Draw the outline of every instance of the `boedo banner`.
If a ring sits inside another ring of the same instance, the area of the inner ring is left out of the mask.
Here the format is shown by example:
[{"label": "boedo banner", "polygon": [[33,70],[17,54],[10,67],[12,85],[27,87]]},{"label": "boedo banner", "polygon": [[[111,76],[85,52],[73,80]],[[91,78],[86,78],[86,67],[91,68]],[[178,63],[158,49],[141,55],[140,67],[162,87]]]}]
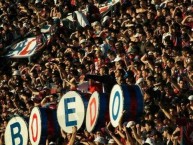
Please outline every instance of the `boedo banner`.
[{"label": "boedo banner", "polygon": [[126,121],[140,121],[140,118],[143,113],[144,103],[143,99],[143,95],[139,86],[137,85],[117,85],[119,84],[115,85],[111,91],[109,105],[109,112],[111,124],[115,127],[117,127],[120,119],[122,115],[123,110],[126,110],[127,114],[128,115],[125,115],[123,120]]},{"label": "boedo banner", "polygon": [[[117,126],[123,111],[126,110],[127,112],[123,119],[125,121],[140,121],[140,118],[143,112],[144,105],[143,102],[143,95],[139,86],[135,85],[115,85],[112,90],[110,96],[108,103],[108,97],[106,94],[95,92],[89,97],[84,94],[79,93],[74,91],[70,91],[63,95],[63,96],[58,104],[57,110],[53,110],[45,108],[34,107],[31,112],[29,120],[29,124],[28,128],[24,120],[20,117],[15,117],[10,120],[6,128],[5,134],[5,138],[6,144],[11,145],[17,145],[15,144],[23,145],[27,145],[28,135],[28,131],[29,129],[29,138],[32,145],[40,145],[45,144],[46,139],[48,134],[54,136],[58,135],[59,131],[59,125],[66,133],[72,133],[72,126],[77,126],[78,131],[82,128],[86,127],[87,131],[92,132],[101,127],[101,125],[104,126],[106,121],[108,121],[110,116],[111,124],[115,127]],[[85,110],[87,111],[85,114]]]},{"label": "boedo banner", "polygon": [[72,133],[72,128],[73,126],[77,126],[78,131],[82,126],[84,121],[85,115],[85,108],[87,108],[87,104],[88,104],[86,99],[84,95],[82,94],[80,94],[74,91],[69,91],[62,97],[58,105],[57,112],[57,116],[58,122],[60,126],[64,131],[68,133]]},{"label": "boedo banner", "polygon": [[30,115],[29,122],[29,138],[32,145],[44,145],[46,141],[48,135],[55,136],[59,134],[60,130],[57,120],[56,115],[56,110],[45,108],[34,107]]},{"label": "boedo banner", "polygon": [[[17,58],[26,58],[30,57],[35,54],[35,53],[38,49],[40,47],[39,42],[39,41],[38,37],[29,37],[31,38],[27,38],[11,46],[10,45],[11,49],[9,51],[6,55],[6,57]],[[48,34],[43,35],[45,34],[42,35],[45,37],[41,38],[46,40],[42,40],[45,42],[43,43],[48,43],[50,40],[50,35]]]},{"label": "boedo banner", "polygon": [[107,95],[103,93],[99,93],[95,91],[91,96],[89,100],[86,114],[86,128],[88,132],[92,132],[93,131],[101,126],[103,126],[105,125],[105,121],[109,121],[108,116],[108,108],[107,99]]},{"label": "boedo banner", "polygon": [[14,117],[8,122],[5,132],[5,144],[8,145],[27,145],[28,143],[28,130],[26,121],[21,117],[17,116],[15,117]]}]

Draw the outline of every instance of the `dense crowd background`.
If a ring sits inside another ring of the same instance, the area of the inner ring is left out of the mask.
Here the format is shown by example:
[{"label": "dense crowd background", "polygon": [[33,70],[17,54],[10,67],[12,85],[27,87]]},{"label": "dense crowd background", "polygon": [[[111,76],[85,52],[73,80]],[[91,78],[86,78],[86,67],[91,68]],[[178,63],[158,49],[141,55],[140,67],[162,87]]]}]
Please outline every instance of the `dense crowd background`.
[{"label": "dense crowd background", "polygon": [[[119,127],[113,128],[109,123],[102,128],[98,128],[96,132],[90,133],[86,131],[77,131],[75,126],[72,134],[66,134],[63,130],[58,137],[48,136],[46,144],[70,145],[74,144],[97,145],[111,144],[116,145],[191,145],[193,144],[193,55],[193,8],[191,0],[128,0],[120,1],[112,7],[104,14],[100,14],[99,8],[100,4],[107,3],[106,1],[80,0],[71,1],[67,0],[0,0],[0,52],[1,56],[0,75],[0,118],[1,144],[4,144],[4,133],[8,120],[15,115],[19,115],[25,117],[29,117],[31,109],[35,106],[46,107],[51,109],[55,109],[59,100],[66,91],[73,90],[90,94],[95,91],[103,92],[109,95],[113,85],[118,84],[140,85],[144,94],[144,113],[139,123],[134,121],[124,122],[120,121]],[[8,46],[32,35],[37,36],[39,48],[36,54],[32,57],[30,62],[26,59],[11,59],[4,56],[9,50]],[[47,24],[51,25],[50,33],[51,37],[50,43],[44,43],[43,39],[43,35],[40,30],[40,27]],[[80,17],[84,19],[85,23],[83,26],[78,20]],[[72,22],[66,19],[72,12]],[[80,12],[84,10],[85,16]],[[88,88],[84,86],[88,83]]]}]

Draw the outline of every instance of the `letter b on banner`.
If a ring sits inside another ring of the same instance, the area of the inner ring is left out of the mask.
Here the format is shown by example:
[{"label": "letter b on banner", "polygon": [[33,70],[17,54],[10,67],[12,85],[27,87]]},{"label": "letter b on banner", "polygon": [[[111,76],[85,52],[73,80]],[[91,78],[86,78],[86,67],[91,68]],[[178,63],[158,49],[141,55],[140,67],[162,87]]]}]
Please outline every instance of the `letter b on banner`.
[{"label": "letter b on banner", "polygon": [[28,143],[28,131],[27,124],[24,119],[18,116],[17,117],[13,117],[8,123],[5,131],[5,144],[8,145],[27,145]]},{"label": "letter b on banner", "polygon": [[[15,145],[23,145],[23,138],[21,134],[21,125],[17,122],[10,125],[12,140],[12,144]],[[18,138],[20,143],[18,144],[19,143],[15,143],[17,139],[18,140]]]}]

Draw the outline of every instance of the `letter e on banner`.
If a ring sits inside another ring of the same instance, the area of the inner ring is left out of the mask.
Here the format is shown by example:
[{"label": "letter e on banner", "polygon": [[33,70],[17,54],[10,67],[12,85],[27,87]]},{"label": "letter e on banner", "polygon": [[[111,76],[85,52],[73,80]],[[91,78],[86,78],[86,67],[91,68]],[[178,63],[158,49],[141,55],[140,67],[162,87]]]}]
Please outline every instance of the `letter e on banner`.
[{"label": "letter e on banner", "polygon": [[74,91],[69,91],[63,96],[58,104],[57,113],[57,119],[60,126],[64,131],[68,133],[72,133],[72,126],[77,126],[77,129],[80,129],[83,123],[85,114],[85,109],[84,104],[82,98],[82,96],[78,93]]},{"label": "letter e on banner", "polygon": [[72,109],[67,108],[71,105],[68,104],[76,102],[75,101],[75,97],[71,98],[68,98],[64,99],[65,114],[65,119],[66,127],[73,126],[77,125],[77,120],[69,120],[70,116],[69,118],[70,114],[73,115],[74,112],[75,114],[75,108],[70,108]]}]

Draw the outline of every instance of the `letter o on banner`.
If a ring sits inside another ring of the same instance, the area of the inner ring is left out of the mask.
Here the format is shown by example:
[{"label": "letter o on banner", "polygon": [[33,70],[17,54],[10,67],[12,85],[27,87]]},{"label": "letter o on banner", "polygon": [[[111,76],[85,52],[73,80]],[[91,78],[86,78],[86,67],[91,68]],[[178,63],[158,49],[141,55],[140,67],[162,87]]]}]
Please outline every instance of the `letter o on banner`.
[{"label": "letter o on banner", "polygon": [[29,122],[29,138],[32,145],[36,145],[45,144],[46,140],[48,135],[54,136],[58,134],[60,130],[59,131],[59,126],[56,117],[56,110],[45,108],[34,107],[31,112]]},{"label": "letter o on banner", "polygon": [[122,114],[123,110],[126,110],[127,114],[124,116],[123,120],[126,121],[130,121],[130,120],[138,122],[140,121],[140,117],[141,117],[143,113],[144,107],[143,95],[139,86],[137,85],[121,85],[115,84],[111,91],[109,105],[110,120],[113,126],[116,127],[118,126],[119,121]]},{"label": "letter o on banner", "polygon": [[8,123],[6,128],[4,138],[5,136],[5,144],[8,145],[27,145],[28,143],[28,130],[26,121],[21,117],[17,116],[15,117],[13,117]]},{"label": "letter o on banner", "polygon": [[99,127],[100,124],[102,126],[105,125],[105,116],[108,112],[107,103],[107,99],[105,98],[107,98],[106,94],[100,93],[99,94],[96,90],[91,96],[89,101],[88,104],[86,116],[86,128],[88,132],[90,132],[94,131],[94,129]]},{"label": "letter o on banner", "polygon": [[83,123],[85,115],[85,106],[82,98],[85,96],[82,96],[78,93],[74,91],[70,91],[65,94],[64,95],[61,99],[58,105],[57,112],[57,119],[60,126],[64,131],[68,133],[72,133],[72,128],[73,126],[77,126],[77,130],[79,130],[81,127]]},{"label": "letter o on banner", "polygon": [[109,105],[110,120],[113,126],[116,127],[118,126],[118,123],[124,108],[123,109],[124,100],[123,96],[123,92],[120,86],[119,85],[115,85],[111,91]]}]

